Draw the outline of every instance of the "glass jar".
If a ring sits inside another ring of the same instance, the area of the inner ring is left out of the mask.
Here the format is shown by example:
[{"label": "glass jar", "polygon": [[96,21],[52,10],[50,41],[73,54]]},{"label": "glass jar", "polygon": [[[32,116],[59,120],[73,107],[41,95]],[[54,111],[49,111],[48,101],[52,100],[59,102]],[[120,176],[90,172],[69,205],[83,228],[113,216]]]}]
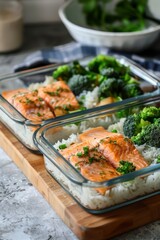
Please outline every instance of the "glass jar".
[{"label": "glass jar", "polygon": [[0,0],[0,51],[1,53],[13,51],[18,49],[21,47],[23,39],[23,19],[22,8],[22,4],[20,0]]}]

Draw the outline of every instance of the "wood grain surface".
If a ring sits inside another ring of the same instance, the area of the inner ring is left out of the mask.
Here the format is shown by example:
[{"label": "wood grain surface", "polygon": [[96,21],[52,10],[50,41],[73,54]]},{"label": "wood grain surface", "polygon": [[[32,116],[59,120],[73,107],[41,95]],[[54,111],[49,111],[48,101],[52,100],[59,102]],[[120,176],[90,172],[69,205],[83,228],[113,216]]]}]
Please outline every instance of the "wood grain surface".
[{"label": "wood grain surface", "polygon": [[43,158],[41,155],[34,154],[21,144],[11,132],[0,122],[0,145],[15,163],[28,179],[43,196],[48,202],[64,222],[75,234],[79,239],[86,240],[106,240],[146,224],[154,221],[160,219],[160,196],[158,195],[133,204],[104,214],[98,215],[89,214],[78,205],[60,186],[48,173],[45,168]]}]

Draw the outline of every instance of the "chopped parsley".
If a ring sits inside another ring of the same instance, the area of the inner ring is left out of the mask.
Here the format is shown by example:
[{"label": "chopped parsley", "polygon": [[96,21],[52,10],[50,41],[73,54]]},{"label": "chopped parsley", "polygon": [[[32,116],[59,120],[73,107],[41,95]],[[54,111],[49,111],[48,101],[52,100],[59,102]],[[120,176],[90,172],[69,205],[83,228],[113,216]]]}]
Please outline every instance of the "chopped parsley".
[{"label": "chopped parsley", "polygon": [[79,157],[87,156],[89,153],[89,148],[90,147],[86,146],[84,147],[83,148],[83,152],[77,152],[76,156],[77,155]]},{"label": "chopped parsley", "polygon": [[26,103],[29,104],[29,103],[33,103],[33,101],[31,99],[27,98],[26,99]]},{"label": "chopped parsley", "polygon": [[75,165],[76,168],[79,172],[81,170],[80,165],[79,167],[80,162],[77,162]]},{"label": "chopped parsley", "polygon": [[40,117],[43,115],[39,112],[37,112],[37,116]]},{"label": "chopped parsley", "polygon": [[77,155],[78,157],[82,157],[83,155],[83,153],[82,152],[78,152]]},{"label": "chopped parsley", "polygon": [[114,128],[111,132],[113,133],[117,133],[118,131],[115,129]]},{"label": "chopped parsley", "polygon": [[38,98],[39,101],[43,101],[43,98],[39,97]]},{"label": "chopped parsley", "polygon": [[88,146],[84,146],[86,147],[83,147],[85,157],[87,154],[88,156],[89,151],[89,147]]},{"label": "chopped parsley", "polygon": [[105,175],[105,173],[106,172],[102,171],[99,173],[101,176]]},{"label": "chopped parsley", "polygon": [[69,104],[67,105],[65,104],[62,106],[65,111],[69,111],[71,107],[71,105]]},{"label": "chopped parsley", "polygon": [[59,144],[59,149],[63,149],[67,148],[67,145],[65,144],[61,144],[60,146]]},{"label": "chopped parsley", "polygon": [[92,164],[95,159],[95,157],[89,157],[89,164]]},{"label": "chopped parsley", "polygon": [[120,164],[119,166],[116,170],[123,175],[128,173],[133,172],[137,169],[136,168],[133,164],[132,162],[128,162],[128,161],[121,160],[120,163]]},{"label": "chopped parsley", "polygon": [[54,92],[45,91],[45,93],[51,96],[59,96],[59,92],[58,91]]},{"label": "chopped parsley", "polygon": [[107,143],[116,144],[117,144],[117,141],[116,140],[112,140],[112,139]]}]

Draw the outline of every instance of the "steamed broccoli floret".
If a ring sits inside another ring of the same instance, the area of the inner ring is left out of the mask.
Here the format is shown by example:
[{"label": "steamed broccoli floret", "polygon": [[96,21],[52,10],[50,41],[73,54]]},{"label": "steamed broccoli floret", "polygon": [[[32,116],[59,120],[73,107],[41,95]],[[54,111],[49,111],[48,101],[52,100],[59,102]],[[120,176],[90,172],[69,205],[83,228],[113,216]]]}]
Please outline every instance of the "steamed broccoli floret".
[{"label": "steamed broccoli floret", "polygon": [[[95,72],[107,77],[111,77],[124,78],[125,80],[125,75],[130,73],[130,71],[129,67],[127,67],[121,64],[115,57],[103,55],[98,55],[98,56],[94,58],[88,63],[88,67],[89,71]],[[129,77],[131,78],[130,74]]]},{"label": "steamed broccoli floret", "polygon": [[150,124],[144,127],[141,132],[137,134],[138,135],[132,137],[131,139],[135,144],[139,145],[146,144],[150,146],[159,148],[160,146],[160,119],[159,119],[153,123]]},{"label": "steamed broccoli floret", "polygon": [[137,135],[137,134],[141,132],[144,127],[147,127],[145,126],[152,124],[149,121],[142,119],[141,115],[141,111],[140,113],[136,113],[127,117],[124,122],[123,126],[123,130],[124,134],[130,138]]},{"label": "steamed broccoli floret", "polygon": [[141,118],[148,121],[153,122],[155,118],[160,118],[160,108],[158,108],[154,106],[149,106],[151,107],[146,107],[142,110],[140,114],[141,114]]},{"label": "steamed broccoli floret", "polygon": [[130,75],[130,69],[122,64],[118,61],[117,61],[115,57],[100,54],[91,60],[85,67],[78,62],[80,61],[74,61],[67,65],[59,66],[53,73],[53,78],[66,81],[71,88],[71,89],[77,96],[84,90],[93,90],[93,87],[99,86],[99,99],[104,98],[111,96],[118,99],[119,96],[122,100],[123,99],[136,96],[142,94],[138,81]]},{"label": "steamed broccoli floret", "polygon": [[124,85],[124,87],[122,89],[122,98],[124,99],[137,96],[143,94],[143,92],[140,87],[139,84],[131,83],[133,84],[128,84]]},{"label": "steamed broccoli floret", "polygon": [[74,61],[68,66],[70,66],[70,70],[73,76],[75,74],[84,75],[88,73],[88,72],[85,67],[81,65],[78,61]]},{"label": "steamed broccoli floret", "polygon": [[118,97],[122,97],[120,98],[124,99],[137,96],[143,93],[142,92],[142,91],[138,84],[125,84],[123,80],[124,79],[118,78],[108,78],[104,80],[103,80],[99,87],[99,96],[104,98],[109,96]]},{"label": "steamed broccoli floret", "polygon": [[83,75],[87,74],[87,70],[81,65],[80,64],[78,61],[73,61],[71,64],[59,66],[53,73],[53,78],[57,79],[60,78],[65,81],[68,81],[74,74],[78,74]]},{"label": "steamed broccoli floret", "polygon": [[70,79],[69,78],[68,85],[73,92],[76,96],[80,94],[84,90],[93,90],[94,86],[95,88],[95,83],[93,79],[92,79],[90,75],[73,75]]},{"label": "steamed broccoli floret", "polygon": [[118,72],[115,71],[114,68],[110,67],[106,68],[105,66],[105,68],[101,68],[99,72],[100,72],[100,74],[107,77],[108,78],[118,77]]},{"label": "steamed broccoli floret", "polygon": [[99,89],[99,97],[104,98],[111,96],[115,97],[119,96],[119,88],[122,87],[123,83],[124,82],[120,79],[113,78],[109,78],[105,80],[100,84]]},{"label": "steamed broccoli floret", "polygon": [[146,144],[153,147],[160,147],[160,108],[159,108],[152,106],[151,106],[143,108],[139,113],[136,113],[127,117],[124,122],[123,127],[124,134],[130,138],[135,144],[140,145]]},{"label": "steamed broccoli floret", "polygon": [[100,54],[100,55],[97,56],[91,60],[88,64],[88,66],[87,64],[89,70],[97,73],[100,73],[100,69],[102,69],[106,68],[111,67],[115,69],[115,67],[120,66],[119,61],[118,63],[114,57]]},{"label": "steamed broccoli floret", "polygon": [[141,119],[139,115],[140,114],[135,114],[128,116],[125,120],[123,125],[123,129],[124,135],[130,138],[133,136],[137,135],[141,130],[142,126],[141,125]]},{"label": "steamed broccoli floret", "polygon": [[53,78],[56,79],[62,78],[64,81],[67,81],[71,76],[72,75],[71,70],[69,65],[61,65],[63,66],[59,66],[53,73]]}]

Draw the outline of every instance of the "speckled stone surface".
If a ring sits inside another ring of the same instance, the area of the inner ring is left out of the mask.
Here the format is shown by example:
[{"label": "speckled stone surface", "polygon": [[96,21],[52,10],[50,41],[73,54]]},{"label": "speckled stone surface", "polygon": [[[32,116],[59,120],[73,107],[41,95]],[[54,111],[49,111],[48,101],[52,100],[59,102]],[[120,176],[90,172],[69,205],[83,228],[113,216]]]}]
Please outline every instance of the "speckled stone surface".
[{"label": "speckled stone surface", "polygon": [[[76,240],[77,238],[56,214],[47,202],[26,178],[23,174],[1,148],[0,150],[0,240]],[[57,23],[53,25],[30,26],[26,26],[24,30],[24,43],[22,49],[17,52],[6,54],[0,54],[0,74],[3,74],[11,72],[14,65],[21,62],[28,55],[32,52],[39,49],[47,48],[68,42],[72,40],[68,33],[62,24]],[[160,240],[160,221],[158,221],[114,238],[114,240]],[[148,52],[143,53],[151,56],[159,55],[159,45],[154,46],[156,50],[151,50]]]}]

